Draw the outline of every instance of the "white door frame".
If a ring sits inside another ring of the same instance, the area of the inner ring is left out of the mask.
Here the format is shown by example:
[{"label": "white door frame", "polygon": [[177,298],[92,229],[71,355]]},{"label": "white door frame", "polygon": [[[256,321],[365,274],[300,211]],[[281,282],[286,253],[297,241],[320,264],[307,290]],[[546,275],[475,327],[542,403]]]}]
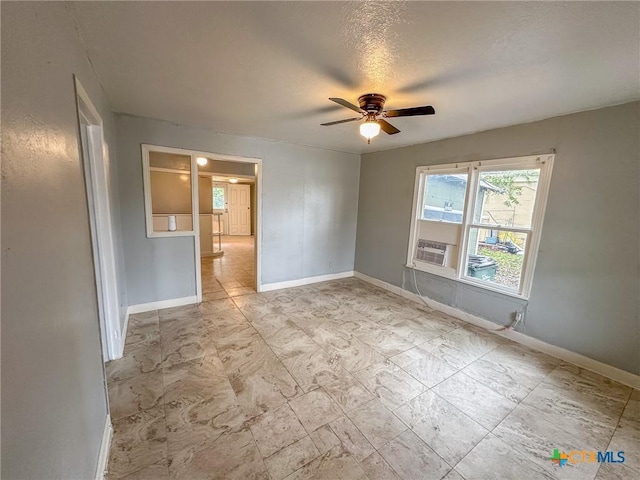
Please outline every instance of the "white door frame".
[{"label": "white door frame", "polygon": [[[191,156],[192,166],[197,164],[196,157],[204,157],[216,160],[243,163],[250,163],[255,164],[256,197],[257,201],[256,216],[255,254],[256,270],[256,289],[258,293],[262,291],[261,271],[262,245],[262,159],[260,158],[223,154],[179,148],[161,146],[149,144],[141,144],[143,158],[151,151]],[[196,295],[198,303],[202,302],[202,290],[200,254],[199,207],[198,175],[192,175],[192,184],[194,231],[182,236],[192,236],[194,240],[194,258],[196,281]]]},{"label": "white door frame", "polygon": [[115,257],[111,218],[108,165],[109,161],[104,138],[103,121],[89,96],[77,78],[74,75],[81,145],[88,205],[99,313],[101,338],[104,362],[121,357],[124,344],[121,337],[120,322],[120,313],[117,284]]}]

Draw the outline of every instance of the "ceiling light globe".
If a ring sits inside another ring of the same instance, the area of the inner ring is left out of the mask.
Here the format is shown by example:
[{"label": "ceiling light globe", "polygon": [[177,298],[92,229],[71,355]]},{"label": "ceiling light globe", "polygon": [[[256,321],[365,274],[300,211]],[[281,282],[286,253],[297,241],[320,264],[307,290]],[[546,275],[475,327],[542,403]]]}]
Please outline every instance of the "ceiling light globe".
[{"label": "ceiling light globe", "polygon": [[196,161],[199,166],[206,166],[208,162],[208,159],[204,157],[197,157]]},{"label": "ceiling light globe", "polygon": [[372,121],[368,121],[360,125],[360,134],[369,140],[374,137],[378,135],[380,131],[380,125],[374,120]]}]

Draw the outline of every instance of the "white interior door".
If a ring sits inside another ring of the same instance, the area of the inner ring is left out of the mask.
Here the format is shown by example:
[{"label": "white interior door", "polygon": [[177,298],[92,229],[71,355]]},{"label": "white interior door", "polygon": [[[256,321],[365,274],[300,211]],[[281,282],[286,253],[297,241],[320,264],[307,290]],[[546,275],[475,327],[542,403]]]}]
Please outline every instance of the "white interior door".
[{"label": "white interior door", "polygon": [[228,188],[228,201],[229,235],[251,235],[251,213],[250,190],[250,185],[245,185],[231,184]]}]

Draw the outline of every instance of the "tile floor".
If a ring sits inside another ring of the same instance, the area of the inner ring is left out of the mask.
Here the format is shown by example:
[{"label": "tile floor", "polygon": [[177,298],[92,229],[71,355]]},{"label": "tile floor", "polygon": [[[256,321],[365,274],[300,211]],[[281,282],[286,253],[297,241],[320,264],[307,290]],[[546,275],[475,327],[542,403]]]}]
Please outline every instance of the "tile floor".
[{"label": "tile floor", "polygon": [[[640,392],[481,330],[352,278],[278,291],[221,298],[195,305],[131,316],[124,358],[107,364],[110,401],[114,430],[108,479],[266,479],[406,479],[640,479]],[[587,463],[556,467],[548,460],[554,450],[624,450],[626,464]]]},{"label": "tile floor", "polygon": [[203,296],[204,302],[256,292],[255,277],[255,259],[254,254],[255,236],[222,236],[222,242],[223,256],[217,257],[202,257],[201,262],[201,269]]}]

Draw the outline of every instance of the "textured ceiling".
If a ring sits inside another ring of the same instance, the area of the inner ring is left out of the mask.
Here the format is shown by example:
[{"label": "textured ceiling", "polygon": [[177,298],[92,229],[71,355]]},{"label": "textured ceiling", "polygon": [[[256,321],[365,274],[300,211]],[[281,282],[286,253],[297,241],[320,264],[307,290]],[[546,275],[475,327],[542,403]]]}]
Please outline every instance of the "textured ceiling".
[{"label": "textured ceiling", "polygon": [[[640,99],[640,2],[376,2],[76,2],[69,6],[94,66],[115,111],[208,128],[220,132],[273,139],[357,153],[393,148]],[[391,137],[382,133],[368,146],[359,134],[357,122],[322,128],[319,123],[351,117],[353,112],[329,102],[327,97],[342,97],[356,104],[359,94],[376,91],[387,96],[388,109],[430,104],[436,108],[436,116],[392,119],[402,133]]]}]

